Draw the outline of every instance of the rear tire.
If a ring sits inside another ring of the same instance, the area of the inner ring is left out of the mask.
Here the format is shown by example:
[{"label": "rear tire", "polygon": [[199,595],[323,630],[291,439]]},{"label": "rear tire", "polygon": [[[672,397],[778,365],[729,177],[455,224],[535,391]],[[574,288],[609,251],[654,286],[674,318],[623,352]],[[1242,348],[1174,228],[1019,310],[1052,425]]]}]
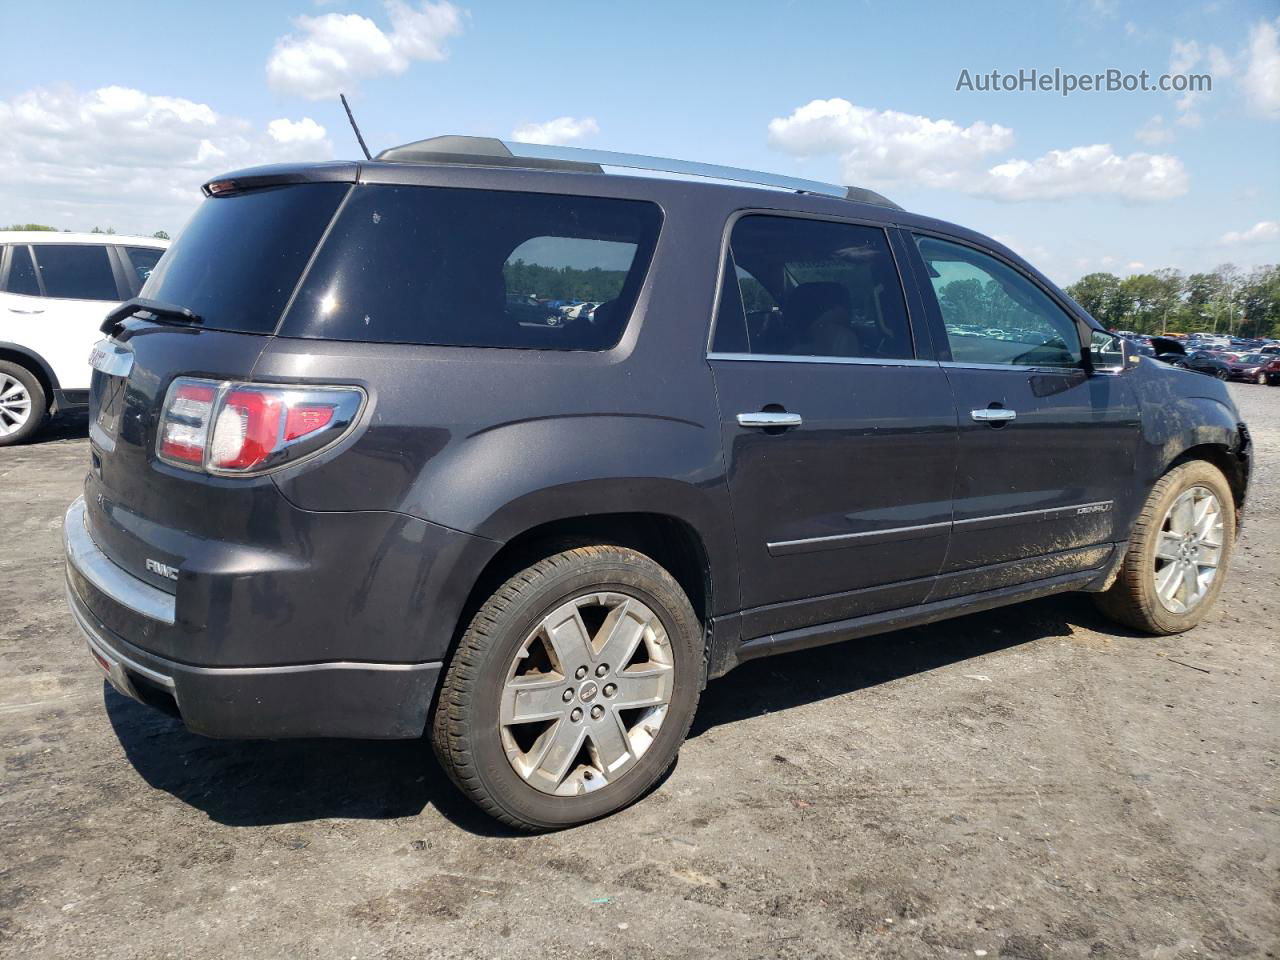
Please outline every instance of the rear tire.
[{"label": "rear tire", "polygon": [[1226,370],[1216,370],[1213,376],[1222,381],[1226,381],[1230,379],[1230,373]]},{"label": "rear tire", "polygon": [[41,427],[47,416],[48,400],[37,377],[26,367],[7,361],[0,361],[0,447],[24,443]]},{"label": "rear tire", "polygon": [[1257,374],[1255,379],[1257,384],[1262,385],[1268,385],[1269,381],[1267,373],[1261,372]]},{"label": "rear tire", "polygon": [[473,616],[448,667],[432,722],[432,743],[438,759],[455,784],[486,812],[508,825],[527,830],[557,829],[596,819],[624,807],[643,795],[671,766],[692,722],[702,685],[703,629],[683,591],[668,572],[644,554],[616,546],[589,546],[561,551],[524,569],[498,588]]},{"label": "rear tire", "polygon": [[[1121,569],[1114,584],[1095,599],[1100,610],[1111,619],[1139,631],[1156,635],[1176,634],[1191,629],[1202,620],[1220,593],[1233,550],[1236,514],[1232,492],[1222,472],[1206,461],[1194,460],[1168,471],[1154,486],[1134,526]],[[1180,531],[1187,525],[1171,515],[1175,505],[1191,506],[1193,519],[1206,509],[1210,500],[1215,501],[1220,521],[1219,543],[1208,546],[1215,537],[1209,535],[1197,546],[1194,519],[1190,538]],[[1161,583],[1176,589],[1162,599]],[[1202,586],[1204,591],[1196,595],[1195,589]]]}]

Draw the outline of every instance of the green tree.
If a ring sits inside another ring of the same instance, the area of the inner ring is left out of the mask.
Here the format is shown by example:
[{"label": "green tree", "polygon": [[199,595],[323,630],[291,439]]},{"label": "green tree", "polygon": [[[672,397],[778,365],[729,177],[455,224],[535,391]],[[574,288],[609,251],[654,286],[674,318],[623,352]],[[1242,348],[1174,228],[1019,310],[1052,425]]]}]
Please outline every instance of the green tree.
[{"label": "green tree", "polygon": [[166,240],[166,241],[171,239],[169,234],[165,230],[160,230],[155,232],[152,236],[156,239]]},{"label": "green tree", "polygon": [[28,223],[26,224],[14,224],[0,227],[0,230],[7,231],[29,231],[58,232],[56,227],[40,224]]}]

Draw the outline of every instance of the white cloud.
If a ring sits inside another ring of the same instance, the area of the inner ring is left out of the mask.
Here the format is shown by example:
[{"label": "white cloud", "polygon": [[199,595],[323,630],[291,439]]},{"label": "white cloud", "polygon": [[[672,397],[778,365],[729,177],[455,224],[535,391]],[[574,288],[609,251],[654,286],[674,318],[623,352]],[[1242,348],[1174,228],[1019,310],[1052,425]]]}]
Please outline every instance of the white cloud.
[{"label": "white cloud", "polygon": [[1184,194],[1187,188],[1187,174],[1180,160],[1170,155],[1135,153],[1124,156],[1118,154],[1106,143],[1050,151],[1033,161],[1011,160],[991,168],[977,192],[986,193],[1008,200],[1057,199],[1083,194],[1111,195],[1130,200],[1160,200]]},{"label": "white cloud", "polygon": [[436,2],[426,0],[415,7],[400,0],[385,0],[390,29],[385,30],[368,17],[356,14],[328,13],[317,16],[300,16],[293,20],[297,33],[278,38],[266,66],[267,80],[273,89],[314,99],[334,98],[339,92],[354,90],[358,79],[386,73],[401,74],[416,60],[438,61],[447,58],[444,41],[461,31],[463,12],[447,0]]},{"label": "white cloud", "polygon": [[307,116],[299,121],[292,121],[286,118],[277,119],[270,122],[267,128],[268,135],[275,141],[282,144],[297,143],[313,143],[323,141],[326,135],[326,129]]},{"label": "white cloud", "polygon": [[1266,117],[1280,118],[1280,35],[1280,18],[1273,22],[1264,21],[1254,25],[1250,31],[1246,56],[1246,64],[1242,80],[1246,95],[1255,109]]},{"label": "white cloud", "polygon": [[1008,200],[1058,199],[1081,194],[1105,194],[1132,200],[1152,200],[1185,194],[1187,177],[1181,161],[1170,155],[1138,153],[1121,156],[1105,143],[1051,151],[1033,160],[1011,159],[987,168],[993,153],[1008,151],[1014,141],[1012,129],[979,121],[964,127],[953,121],[861,107],[839,98],[811,101],[784,118],[775,118],[769,125],[770,143],[798,156],[839,154],[844,179],[858,185],[888,185],[904,183],[989,195]]},{"label": "white cloud", "polygon": [[1138,141],[1149,146],[1154,146],[1170,142],[1174,137],[1174,133],[1166,126],[1162,115],[1157,114],[1153,116],[1134,132],[1134,136]]},{"label": "white cloud", "polygon": [[1232,231],[1225,234],[1221,237],[1221,243],[1227,245],[1234,245],[1264,243],[1280,240],[1280,222],[1274,221],[1260,221],[1244,231]]},{"label": "white cloud", "polygon": [[1169,72],[1173,74],[1186,73],[1196,65],[1201,59],[1201,50],[1199,44],[1195,41],[1184,41],[1173,39],[1169,63]]},{"label": "white cloud", "polygon": [[92,225],[111,226],[122,232],[177,231],[200,200],[199,185],[219,173],[257,164],[304,159],[329,159],[333,152],[323,127],[309,118],[274,120],[264,132],[243,119],[217,113],[211,106],[181,98],[153,95],[134,89],[112,86],[81,93],[67,88],[30,90],[0,103],[0,206],[8,220],[52,223],[60,227],[89,229]]},{"label": "white cloud", "polygon": [[542,123],[526,124],[518,127],[510,134],[513,140],[526,143],[562,145],[599,133],[599,127],[595,119],[591,117],[578,118],[564,116]]},{"label": "white cloud", "polygon": [[979,121],[963,127],[950,120],[941,120],[889,110],[883,111],[854,105],[846,99],[836,98],[825,100],[814,100],[796,109],[789,117],[773,119],[768,126],[771,145],[799,156],[840,153],[844,177],[855,184],[909,181],[937,187],[960,186],[964,168],[989,155],[1009,148],[1014,140],[1011,129]]}]

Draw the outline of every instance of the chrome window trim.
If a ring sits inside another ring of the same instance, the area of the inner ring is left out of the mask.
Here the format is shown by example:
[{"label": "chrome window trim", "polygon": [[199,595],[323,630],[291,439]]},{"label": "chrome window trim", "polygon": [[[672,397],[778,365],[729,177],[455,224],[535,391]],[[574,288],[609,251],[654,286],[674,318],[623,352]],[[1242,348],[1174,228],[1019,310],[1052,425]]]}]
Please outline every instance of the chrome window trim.
[{"label": "chrome window trim", "polygon": [[176,598],[136,577],[112,562],[93,540],[88,530],[84,496],[73,501],[64,518],[64,545],[68,564],[88,582],[116,602],[137,613],[167,625],[173,625],[175,621]]},{"label": "chrome window trim", "polygon": [[707,354],[707,360],[736,361],[748,361],[810,363],[849,365],[933,367],[938,367],[938,361],[909,358],[896,359],[865,357],[840,357],[739,353],[726,352],[722,353],[712,352]]},{"label": "chrome window trim", "polygon": [[1087,373],[1083,366],[1027,365],[1000,363],[988,363],[953,361],[938,361],[942,367],[956,369],[992,370],[999,371],[1054,373]]}]

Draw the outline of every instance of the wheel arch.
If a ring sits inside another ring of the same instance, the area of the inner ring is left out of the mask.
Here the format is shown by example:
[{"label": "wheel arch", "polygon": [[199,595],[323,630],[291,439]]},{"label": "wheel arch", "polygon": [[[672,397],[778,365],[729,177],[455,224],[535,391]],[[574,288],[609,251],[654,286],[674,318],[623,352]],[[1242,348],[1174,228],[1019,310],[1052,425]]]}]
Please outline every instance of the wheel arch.
[{"label": "wheel arch", "polygon": [[49,364],[38,354],[28,348],[10,342],[0,341],[0,360],[11,362],[26,368],[37,378],[44,393],[47,406],[52,413],[56,397],[60,389],[57,378]]}]

